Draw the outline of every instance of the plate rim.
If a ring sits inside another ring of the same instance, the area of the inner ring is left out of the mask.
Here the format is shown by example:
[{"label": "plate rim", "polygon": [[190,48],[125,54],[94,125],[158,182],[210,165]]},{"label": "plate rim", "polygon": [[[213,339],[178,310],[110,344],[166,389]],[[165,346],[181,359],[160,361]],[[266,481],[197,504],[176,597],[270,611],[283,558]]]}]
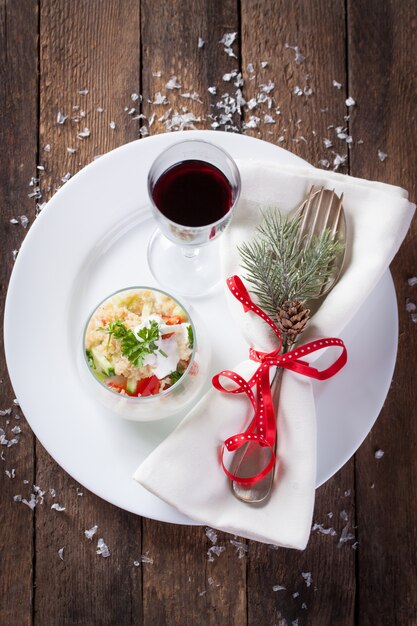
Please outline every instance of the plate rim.
[{"label": "plate rim", "polygon": [[[48,217],[56,203],[66,194],[71,193],[72,187],[85,177],[104,159],[110,155],[114,156],[138,145],[146,149],[150,141],[164,143],[166,137],[174,137],[173,143],[183,140],[184,135],[194,134],[213,138],[214,142],[219,135],[219,131],[200,130],[198,131],[178,131],[172,134],[160,134],[126,143],[103,155],[98,159],[88,164],[70,179],[48,202],[43,210],[33,223],[22,244],[10,276],[5,302],[3,325],[5,358],[10,380],[14,390],[14,382],[12,377],[10,364],[11,336],[9,331],[12,317],[11,305],[13,291],[18,284],[20,273],[30,242],[36,235],[39,227]],[[199,524],[188,518],[184,521],[162,519],[154,516],[148,512],[140,512],[124,505],[117,504],[107,496],[96,492],[100,491],[84,484],[79,478],[60,461],[56,460],[55,451],[51,450],[38,435],[25,411],[25,417],[33,433],[55,461],[76,481],[106,501],[125,510],[154,519],[160,519],[169,523]],[[239,134],[228,135],[238,139],[238,141],[263,143],[274,151],[281,151],[294,158],[294,162],[298,162],[304,166],[313,167],[309,163],[281,147],[264,140]],[[389,275],[389,283],[395,305],[395,349],[393,353],[393,362],[389,372],[391,379],[395,368],[398,346],[398,310],[395,286],[389,269],[384,273]],[[377,420],[389,389],[389,385],[387,391],[372,424],[358,445],[331,474],[319,483],[315,482],[317,489],[342,468],[355,453],[368,435],[370,430]]]}]

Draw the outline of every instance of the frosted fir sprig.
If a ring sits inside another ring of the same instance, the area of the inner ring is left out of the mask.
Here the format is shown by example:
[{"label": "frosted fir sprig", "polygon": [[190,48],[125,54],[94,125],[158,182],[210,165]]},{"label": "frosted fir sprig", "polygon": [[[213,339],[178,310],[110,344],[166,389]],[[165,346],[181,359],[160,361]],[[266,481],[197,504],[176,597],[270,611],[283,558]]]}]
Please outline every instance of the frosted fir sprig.
[{"label": "frosted fir sprig", "polygon": [[334,261],[343,249],[343,244],[334,240],[331,231],[327,228],[319,237],[314,236],[308,244],[300,237],[301,215],[294,217],[284,216],[275,208],[269,208],[262,214],[262,220],[256,229],[255,236],[252,241],[244,243],[238,247],[245,279],[251,284],[251,291],[257,298],[262,309],[273,318],[277,319],[278,312],[285,302],[296,300],[303,303],[317,297],[321,287],[330,278]]}]

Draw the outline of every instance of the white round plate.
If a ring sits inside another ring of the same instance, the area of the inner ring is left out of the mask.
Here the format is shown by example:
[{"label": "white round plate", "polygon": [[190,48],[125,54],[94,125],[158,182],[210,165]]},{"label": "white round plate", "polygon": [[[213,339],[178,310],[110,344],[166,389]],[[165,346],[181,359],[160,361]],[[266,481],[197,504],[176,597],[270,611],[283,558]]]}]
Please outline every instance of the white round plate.
[{"label": "white round plate", "polygon": [[[85,389],[77,364],[83,327],[94,306],[109,294],[121,288],[134,285],[155,285],[146,263],[147,242],[155,226],[147,201],[146,177],[152,161],[169,145],[191,135],[187,132],[154,136],[127,144],[96,160],[71,179],[51,200],[34,223],[17,257],[8,291],[5,314],[5,350],[10,375],[17,398],[35,434],[54,459],[82,485],[109,502],[134,513],[163,521],[189,524],[193,522],[145,490],[131,478],[138,465],[174,428],[180,418],[148,423],[132,423],[114,416],[96,404]],[[331,383],[315,387],[318,422],[318,486],[334,474],[358,448],[377,418],[389,388],[396,356],[398,320],[395,293],[391,277],[388,271],[343,334],[349,353],[349,364]],[[213,351],[212,373],[217,372],[246,357],[248,347],[235,329],[223,296],[223,286],[218,287],[206,296],[190,301],[208,324]],[[294,155],[274,145],[250,137],[211,131],[193,131],[192,137],[209,140],[225,148],[235,158],[257,158],[280,163],[305,163]]]}]

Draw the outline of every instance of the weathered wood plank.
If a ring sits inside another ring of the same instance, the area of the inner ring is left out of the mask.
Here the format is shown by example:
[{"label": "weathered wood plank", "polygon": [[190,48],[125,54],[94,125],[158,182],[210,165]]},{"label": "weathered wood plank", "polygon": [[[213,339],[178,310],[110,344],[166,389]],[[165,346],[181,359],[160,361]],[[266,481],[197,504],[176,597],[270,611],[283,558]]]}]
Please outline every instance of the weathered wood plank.
[{"label": "weathered wood plank", "polygon": [[[0,133],[2,149],[0,155],[0,169],[2,173],[0,181],[0,240],[2,244],[2,261],[0,265],[0,313],[3,320],[4,302],[9,278],[13,265],[13,251],[18,250],[26,232],[21,224],[11,225],[10,220],[24,214],[32,221],[35,213],[35,201],[27,196],[30,191],[29,182],[36,172],[37,136],[37,43],[38,23],[36,3],[29,0],[18,3],[4,0],[0,4]],[[28,497],[34,481],[34,438],[24,418],[14,419],[22,413],[13,404],[14,393],[8,378],[4,356],[0,361],[0,409],[13,408],[11,415],[0,417],[0,429],[4,430],[8,440],[14,439],[12,428],[21,427],[18,444],[11,447],[1,446],[0,477],[1,504],[0,511],[0,624],[32,624],[32,585],[33,533],[34,523],[33,514],[27,506],[12,499],[16,495],[21,494],[23,498]],[[3,355],[3,338],[0,333],[0,351]],[[28,485],[23,484],[24,480],[29,481]]]},{"label": "weathered wood plank", "polygon": [[[382,412],[371,434],[357,453],[356,474],[358,505],[357,513],[359,545],[358,556],[358,624],[365,625],[415,624],[417,617],[417,587],[415,566],[417,501],[416,477],[417,473],[416,447],[417,443],[415,366],[417,349],[416,328],[404,307],[407,298],[417,303],[416,287],[410,287],[406,279],[417,274],[417,230],[415,221],[391,268],[397,293],[400,328],[398,358],[391,389]],[[417,92],[414,45],[417,20],[417,5],[413,2],[349,2],[349,56],[350,90],[358,105],[352,113],[351,130],[353,137],[364,141],[351,152],[351,170],[354,175],[393,183],[409,189],[411,199],[416,200],[417,190],[415,175],[417,168],[415,103]],[[389,155],[383,163],[378,158],[378,149]],[[373,454],[380,448],[386,453],[379,461]]]},{"label": "weathered wood plank", "polygon": [[[332,166],[336,153],[347,154],[346,143],[337,137],[334,128],[345,125],[346,108],[344,104],[346,87],[345,48],[345,18],[344,3],[340,1],[330,3],[323,1],[312,3],[305,2],[283,2],[243,0],[241,9],[242,19],[242,65],[245,84],[243,89],[246,100],[257,99],[258,105],[245,113],[245,124],[250,120],[250,114],[261,118],[256,129],[246,129],[246,133],[277,144],[297,154],[314,165],[320,165],[320,159],[327,159]],[[273,98],[272,107],[267,102],[259,104],[260,93]],[[264,123],[264,114],[272,116],[276,123]],[[323,139],[330,139],[333,145],[325,149]],[[262,84],[269,90],[271,81],[275,86],[269,92],[262,89]],[[341,88],[333,87],[333,79],[341,84]],[[248,69],[249,64],[253,65],[253,72]],[[262,62],[267,63],[265,68],[261,67]]]},{"label": "weathered wood plank", "polygon": [[233,537],[224,533],[216,532],[218,537],[216,547],[225,549],[218,556],[213,553],[207,554],[213,543],[205,534],[203,527],[169,525],[143,519],[143,549],[153,560],[153,565],[143,565],[144,626],[156,623],[162,625],[181,624],[193,626],[198,624],[241,626],[246,625],[246,557],[239,559],[235,547],[229,543]]},{"label": "weathered wood plank", "polygon": [[[143,55],[142,91],[143,95],[142,113],[149,118],[156,111],[160,117],[171,108],[173,112],[184,113],[182,106],[202,120],[193,124],[197,128],[210,128],[213,120],[207,116],[210,108],[231,87],[221,79],[225,73],[239,67],[239,60],[228,56],[219,42],[225,33],[238,31],[237,2],[230,1],[212,3],[208,0],[156,3],[145,0],[142,4],[142,25],[141,36]],[[246,558],[238,559],[228,535],[219,533],[218,545],[226,547],[225,551],[212,561],[208,560],[207,551],[212,544],[201,528],[167,525],[143,519],[143,551],[153,558],[155,564],[143,567],[144,624],[203,624],[245,626],[246,620]],[[169,104],[159,105],[150,102],[158,91],[167,96]],[[166,131],[166,123],[155,121],[149,130],[153,133]],[[176,76],[181,89],[168,90],[165,85],[172,76]],[[193,93],[198,92],[200,102],[181,97],[180,93]],[[209,86],[217,86],[217,94],[210,94],[207,90]],[[204,47],[198,48],[199,36],[205,41]],[[233,48],[237,56],[239,48],[234,43]],[[219,110],[213,109],[213,114],[218,114]]]},{"label": "weathered wood plank", "polygon": [[[314,523],[321,524],[326,535],[316,531],[312,533],[307,549],[302,552],[291,550],[277,549],[257,543],[251,542],[249,555],[248,586],[249,624],[262,623],[262,616],[267,616],[270,623],[286,625],[298,620],[298,624],[311,624],[320,626],[326,624],[340,624],[344,626],[353,623],[355,592],[355,551],[351,549],[355,539],[343,543],[339,542],[343,529],[348,525],[348,532],[354,534],[354,519],[355,511],[352,487],[353,461],[351,461],[330,480],[317,491],[315,511],[313,519]],[[277,589],[278,585],[286,589]]]},{"label": "weathered wood plank", "polygon": [[[236,1],[212,2],[208,0],[192,0],[155,3],[149,0],[143,0],[142,5],[141,19],[143,63],[142,84],[143,98],[142,111],[149,118],[153,113],[157,113],[155,121],[149,130],[154,134],[169,130],[165,121],[157,121],[171,110],[168,120],[169,125],[174,113],[192,112],[198,121],[192,122],[196,128],[210,129],[213,121],[208,115],[212,112],[214,116],[219,114],[219,109],[214,106],[226,91],[235,91],[236,87],[222,81],[222,75],[239,67],[239,59],[228,56],[220,42],[224,34],[238,31],[238,14]],[[166,84],[174,75],[180,88],[167,89]],[[168,103],[158,105],[155,95],[159,92],[167,98]],[[199,96],[197,100],[180,95],[195,93]],[[218,93],[212,94],[208,92],[208,87],[215,87]],[[198,48],[199,38],[204,41],[204,45]],[[177,131],[180,124],[176,123],[172,129]],[[237,57],[238,46],[232,45]],[[237,117],[236,124],[240,124]],[[190,124],[184,128],[191,128]]]},{"label": "weathered wood plank", "polygon": [[[334,129],[327,126],[344,126],[346,87],[345,50],[345,11],[343,2],[317,2],[313,4],[304,2],[255,2],[243,0],[242,5],[242,64],[245,83],[243,89],[246,100],[258,99],[263,87],[271,81],[276,85],[267,95],[275,98],[270,109],[267,101],[256,106],[245,114],[245,124],[249,123],[251,114],[259,118],[256,129],[246,129],[247,133],[278,144],[296,153],[316,166],[321,159],[327,159],[332,167],[335,153],[347,154],[347,145],[336,137]],[[289,624],[298,619],[298,624],[328,624],[345,626],[354,623],[355,585],[355,552],[351,547],[354,541],[338,544],[342,529],[347,526],[346,516],[352,528],[355,523],[353,462],[349,462],[339,473],[317,492],[315,511],[313,521],[335,530],[335,535],[312,534],[308,547],[303,553],[283,549],[273,550],[267,546],[251,543],[249,554],[248,581],[248,624],[278,623]],[[264,115],[269,115],[276,121],[272,124],[264,124]],[[325,148],[323,138],[331,139],[334,147]],[[340,90],[333,86],[333,79],[343,84]],[[285,586],[285,590],[273,591],[273,586]],[[308,573],[311,573],[312,583],[307,587]],[[260,65],[262,60],[268,64],[264,69]]]},{"label": "weathered wood plank", "polygon": [[[50,185],[53,193],[62,183],[61,178],[69,171],[72,175],[95,157],[139,137],[137,124],[127,113],[125,109],[134,106],[130,95],[139,92],[140,57],[139,8],[137,0],[109,2],[78,0],[74,2],[44,2],[41,8],[41,67],[40,134],[42,163],[47,171],[41,179],[41,187],[46,194]],[[77,137],[86,127],[90,132],[90,136],[84,139]],[[58,112],[67,117],[63,124],[57,123]],[[51,147],[50,153],[44,150],[48,143]],[[110,126],[111,122],[115,123],[114,131]]]},{"label": "weathered wood plank", "polygon": [[[140,92],[140,8],[138,0],[121,0],[108,2],[79,0],[72,2],[47,0],[41,4],[40,72],[41,76],[40,125],[41,161],[46,170],[40,182],[45,199],[60,185],[67,172],[73,174],[98,155],[138,137],[137,123],[124,110],[133,105],[131,94]],[[35,624],[120,624],[141,623],[141,568],[134,566],[133,561],[141,558],[141,519],[114,507],[81,488],[82,496],[77,495],[77,485],[37,443],[37,484],[46,492],[44,505],[36,508],[36,567]],[[108,559],[96,554],[97,540],[101,536],[112,552]],[[84,535],[84,530],[98,524],[98,531],[90,542]],[[66,508],[60,513],[50,508],[55,501]],[[81,140],[77,135],[86,127],[91,135]],[[62,125],[57,123],[58,111],[68,117]],[[63,561],[59,559],[58,550],[64,546]],[[50,495],[49,488],[56,489],[56,498]],[[109,125],[113,120],[116,126],[113,130]],[[49,143],[50,151],[44,149]]]}]

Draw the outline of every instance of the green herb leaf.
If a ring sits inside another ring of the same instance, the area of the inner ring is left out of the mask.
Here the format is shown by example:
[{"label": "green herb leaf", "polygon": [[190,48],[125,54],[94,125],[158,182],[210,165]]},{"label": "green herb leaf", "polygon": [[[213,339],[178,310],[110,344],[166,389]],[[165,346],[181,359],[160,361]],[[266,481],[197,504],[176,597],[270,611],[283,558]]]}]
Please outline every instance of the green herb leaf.
[{"label": "green herb leaf", "polygon": [[129,329],[122,340],[122,354],[127,357],[132,364],[137,368],[141,368],[144,363],[145,356],[149,354],[154,354],[158,348],[155,342],[159,339],[160,333],[159,326],[155,320],[150,320],[150,326],[142,328],[137,333],[140,339]]},{"label": "green herb leaf", "polygon": [[107,349],[109,346],[112,335],[117,339],[122,339],[128,332],[126,328],[123,323],[119,320],[115,321],[117,322],[112,322],[107,325],[109,326],[103,327],[98,327],[97,330],[101,330],[105,332],[110,336],[108,338]]},{"label": "green herb leaf", "polygon": [[121,341],[121,347],[122,355],[127,357],[130,362],[137,368],[143,367],[145,356],[149,354],[154,354],[158,348],[156,342],[160,336],[159,324],[154,320],[150,320],[150,325],[139,330],[138,333],[139,338],[119,320],[111,323],[106,327],[100,327],[99,330],[103,330],[109,334],[109,341],[112,335],[117,339]]},{"label": "green herb leaf", "polygon": [[122,355],[127,357],[129,360],[135,367],[140,368],[143,366],[146,351],[144,350],[145,346],[140,342],[138,340],[131,330],[129,330],[122,340]]},{"label": "green herb leaf", "polygon": [[105,327],[100,327],[96,330],[102,330],[110,335],[114,335],[115,339],[122,339],[126,335],[128,331],[124,325],[119,319],[115,322],[110,323]]},{"label": "green herb leaf", "polygon": [[188,338],[188,345],[190,349],[193,349],[194,343],[194,338],[193,329],[191,325],[190,324],[187,328]]},{"label": "green herb leaf", "polygon": [[154,352],[157,348],[154,342],[159,339],[160,334],[159,325],[155,320],[151,320],[149,326],[146,326],[139,330],[137,334],[141,338],[143,342],[148,343],[149,345],[153,344],[153,348]]}]

